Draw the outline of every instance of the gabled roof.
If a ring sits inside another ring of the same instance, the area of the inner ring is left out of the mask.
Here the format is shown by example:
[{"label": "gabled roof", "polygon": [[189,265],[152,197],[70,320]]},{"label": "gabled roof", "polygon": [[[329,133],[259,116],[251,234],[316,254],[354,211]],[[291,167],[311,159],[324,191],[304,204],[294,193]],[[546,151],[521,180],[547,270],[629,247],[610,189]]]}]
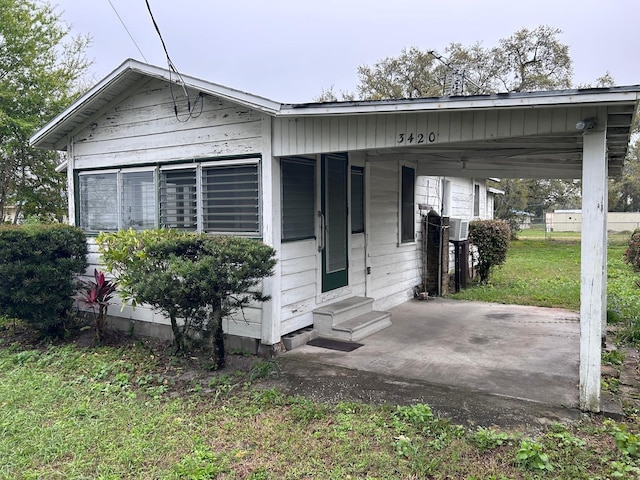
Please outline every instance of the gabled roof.
[{"label": "gabled roof", "polygon": [[[419,112],[451,112],[519,108],[548,108],[562,106],[598,106],[607,107],[607,141],[610,159],[621,165],[628,147],[633,119],[640,97],[640,85],[538,92],[526,92],[470,96],[367,101],[328,102],[320,103],[284,104],[224,86],[181,74],[185,87],[207,94],[225,99],[275,117],[285,118],[308,117],[336,117],[348,115],[368,115]],[[38,148],[66,150],[66,138],[109,104],[146,77],[176,82],[176,76],[167,69],[128,59],[30,138],[31,144]]]},{"label": "gabled roof", "polygon": [[[155,78],[167,81],[177,82],[177,76],[166,69],[148,64],[132,59],[128,59],[107,76],[88,91],[31,137],[30,143],[38,148],[62,150],[66,148],[66,144],[61,144],[67,136],[84,124],[87,119],[91,117],[120,95],[140,81],[144,77]],[[282,107],[280,103],[241,91],[186,75],[180,74],[187,88],[218,97],[270,114],[277,112]]]}]

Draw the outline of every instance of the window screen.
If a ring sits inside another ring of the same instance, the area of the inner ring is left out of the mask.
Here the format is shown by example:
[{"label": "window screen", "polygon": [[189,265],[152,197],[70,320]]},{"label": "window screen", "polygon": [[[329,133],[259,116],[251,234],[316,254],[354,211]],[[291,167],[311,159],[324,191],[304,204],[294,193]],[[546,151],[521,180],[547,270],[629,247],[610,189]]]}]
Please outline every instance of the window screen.
[{"label": "window screen", "polygon": [[131,228],[135,230],[154,229],[157,221],[156,196],[156,189],[153,171],[140,172],[122,173],[122,204],[123,208],[122,219],[122,228],[126,229]]},{"label": "window screen", "polygon": [[281,163],[282,215],[282,240],[299,240],[315,237],[315,164],[312,160],[298,159],[283,159]]},{"label": "window screen", "polygon": [[476,184],[474,186],[474,199],[473,214],[476,218],[480,215],[480,185]]},{"label": "window screen", "polygon": [[185,169],[183,170],[170,170],[161,172],[160,199],[160,217],[162,226],[168,228],[173,228],[185,230],[196,230],[197,226],[197,206],[196,183],[196,169]]},{"label": "window screen", "polygon": [[208,232],[247,233],[259,234],[259,180],[257,163],[248,165],[209,167],[203,168],[203,231]]},{"label": "window screen", "polygon": [[414,204],[415,200],[415,172],[413,168],[402,166],[401,193],[401,242],[413,242],[415,239],[415,208]]},{"label": "window screen", "polygon": [[118,206],[117,183],[117,173],[95,173],[97,174],[79,175],[79,208],[80,212],[79,219],[81,228],[88,231],[112,231],[118,229]]},{"label": "window screen", "polygon": [[352,167],[351,172],[351,227],[352,233],[360,233],[364,232],[364,170],[359,167]]}]

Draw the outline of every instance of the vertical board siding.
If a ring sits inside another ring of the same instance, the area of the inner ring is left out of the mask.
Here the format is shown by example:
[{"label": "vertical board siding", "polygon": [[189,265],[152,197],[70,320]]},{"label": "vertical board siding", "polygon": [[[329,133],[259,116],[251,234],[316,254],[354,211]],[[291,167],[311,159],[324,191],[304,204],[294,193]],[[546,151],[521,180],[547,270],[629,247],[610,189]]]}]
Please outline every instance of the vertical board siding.
[{"label": "vertical board siding", "polygon": [[[420,259],[419,242],[398,245],[399,185],[398,179],[399,165],[393,161],[386,163],[372,163],[370,169],[370,207],[369,244],[367,248],[368,264],[372,269],[368,281],[368,296],[375,298],[374,307],[378,309],[390,308],[404,302],[413,296],[413,287],[420,283]],[[416,191],[416,203],[426,203],[426,190],[419,180]]]},{"label": "vertical board siding", "polygon": [[[560,106],[551,109],[515,108],[496,110],[413,112],[405,113],[390,113],[371,115],[352,115],[329,117],[274,118],[274,156],[310,154],[337,151],[348,151],[377,148],[403,147],[416,147],[418,134],[424,135],[421,147],[427,148],[432,144],[497,139],[528,135],[575,132],[575,123],[588,113],[587,109],[575,107]],[[399,142],[401,133],[407,138],[412,133],[415,140],[411,143]],[[433,141],[428,140],[430,133],[434,134]]]},{"label": "vertical board siding", "polygon": [[[74,136],[74,156],[76,168],[80,169],[162,162],[188,159],[209,158],[216,156],[259,154],[262,148],[262,113],[214,97],[204,96],[197,101],[202,103],[202,113],[196,105],[194,117],[185,122],[179,122],[174,115],[174,107],[168,85],[159,81],[153,81],[140,87],[114,107],[98,116],[91,124]],[[196,98],[197,92],[191,92],[192,98]]]}]

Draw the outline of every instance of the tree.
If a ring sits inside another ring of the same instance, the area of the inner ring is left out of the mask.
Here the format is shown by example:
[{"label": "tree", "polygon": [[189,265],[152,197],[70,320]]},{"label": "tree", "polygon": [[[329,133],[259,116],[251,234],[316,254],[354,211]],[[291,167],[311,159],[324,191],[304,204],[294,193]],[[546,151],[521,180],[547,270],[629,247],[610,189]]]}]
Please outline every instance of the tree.
[{"label": "tree", "polygon": [[444,50],[444,57],[431,50],[424,51],[414,47],[402,50],[399,56],[386,58],[371,66],[363,65],[358,67],[359,83],[356,89],[363,99],[389,99],[440,96],[449,94],[452,80],[464,76],[465,94],[476,94],[544,90],[570,87],[572,77],[572,63],[568,53],[568,47],[557,40],[561,30],[547,26],[541,26],[533,30],[521,29],[508,38],[502,39],[497,47],[487,48],[478,43],[465,47],[458,43],[452,43]]},{"label": "tree", "polygon": [[640,211],[640,140],[636,140],[629,149],[627,156],[624,163],[622,173],[620,177],[609,181],[609,211],[624,212],[636,212]]},{"label": "tree", "polygon": [[50,4],[37,2],[33,0],[0,0],[0,218],[4,218],[6,205],[13,204],[27,214],[60,217],[66,209],[66,183],[64,176],[55,172],[55,167],[60,159],[55,152],[38,151],[28,145],[29,137],[48,120],[68,105],[77,93],[81,76],[85,73],[90,63],[83,54],[89,43],[89,37],[69,37],[70,28],[61,22],[59,15]]}]

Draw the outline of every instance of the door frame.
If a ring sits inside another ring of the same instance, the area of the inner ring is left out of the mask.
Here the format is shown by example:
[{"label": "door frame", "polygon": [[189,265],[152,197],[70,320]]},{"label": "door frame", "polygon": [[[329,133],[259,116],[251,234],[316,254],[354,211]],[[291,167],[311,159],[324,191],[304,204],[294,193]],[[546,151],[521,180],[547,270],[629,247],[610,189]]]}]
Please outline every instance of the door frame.
[{"label": "door frame", "polygon": [[[349,265],[350,225],[348,208],[349,204],[349,162],[347,153],[321,154],[320,165],[320,200],[318,214],[319,222],[318,249],[320,253],[320,292],[323,295],[349,286]],[[330,172],[328,164],[332,161],[342,162],[342,168]],[[335,260],[339,265],[337,269],[330,271],[329,264]],[[339,247],[336,257],[331,257],[331,248]],[[335,176],[343,176],[343,182],[335,183]],[[336,194],[342,198],[342,202],[336,199]],[[336,217],[338,222],[334,224]]]}]

